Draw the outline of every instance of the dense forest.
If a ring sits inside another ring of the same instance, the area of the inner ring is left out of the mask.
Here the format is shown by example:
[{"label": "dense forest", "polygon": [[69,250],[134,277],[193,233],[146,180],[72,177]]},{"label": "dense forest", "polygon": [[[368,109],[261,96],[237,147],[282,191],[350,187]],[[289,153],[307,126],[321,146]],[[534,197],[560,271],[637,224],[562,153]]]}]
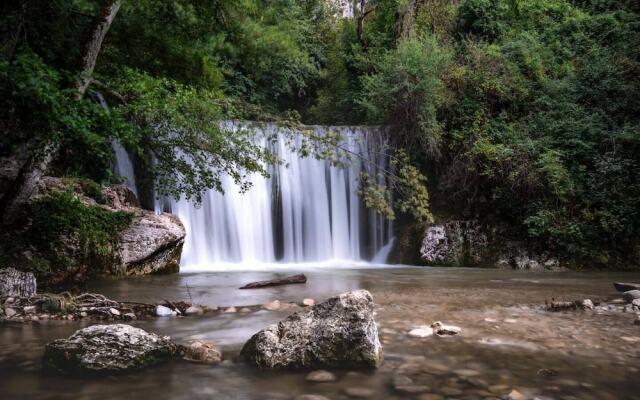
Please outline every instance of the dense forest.
[{"label": "dense forest", "polygon": [[[246,185],[247,173],[267,173],[264,162],[278,162],[269,152],[254,143],[248,133],[227,134],[211,121],[226,119],[278,121],[284,124],[387,125],[396,154],[399,188],[393,210],[383,203],[391,196],[379,187],[362,187],[369,204],[393,218],[427,222],[440,212],[507,222],[514,235],[557,254],[575,265],[627,268],[640,239],[640,3],[633,0],[356,0],[346,18],[336,4],[323,0],[136,0],[17,0],[0,5],[0,92],[0,150],[4,157],[26,147],[32,162],[89,186],[117,181],[110,167],[113,156],[109,140],[116,139],[147,161],[158,191],[173,195],[184,193],[196,199],[204,189],[219,188],[223,173]],[[100,244],[127,216],[95,214],[62,194],[37,205],[29,238],[48,241],[61,229],[84,228],[91,242]],[[12,223],[10,194],[0,202],[3,221]],[[175,156],[176,149],[189,155],[189,162]]]}]

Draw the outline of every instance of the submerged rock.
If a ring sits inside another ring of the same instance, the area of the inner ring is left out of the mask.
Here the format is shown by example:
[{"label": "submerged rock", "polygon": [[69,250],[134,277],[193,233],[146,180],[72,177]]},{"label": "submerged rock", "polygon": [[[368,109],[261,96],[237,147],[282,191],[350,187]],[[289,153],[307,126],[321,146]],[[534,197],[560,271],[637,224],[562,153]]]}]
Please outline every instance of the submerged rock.
[{"label": "submerged rock", "polygon": [[334,382],[337,380],[336,376],[332,373],[328,371],[324,370],[316,370],[318,371],[313,371],[308,374],[305,378],[307,381],[319,383]]},{"label": "submerged rock", "polygon": [[208,364],[216,364],[222,361],[221,354],[212,343],[199,340],[195,340],[182,347],[182,351],[184,352],[184,357],[186,360]]},{"label": "submerged rock", "polygon": [[445,325],[439,321],[435,321],[431,326],[434,332],[438,337],[442,337],[453,336],[457,335],[461,332],[461,328],[451,325]]},{"label": "submerged rock", "polygon": [[333,368],[376,368],[382,363],[382,347],[379,341],[377,327],[374,318],[374,304],[371,294],[365,290],[357,290],[334,297],[300,312],[295,313],[284,320],[257,333],[245,344],[241,352],[241,358],[261,368],[286,369],[300,369],[328,367]]},{"label": "submerged rock", "polygon": [[434,333],[433,328],[429,327],[431,326],[422,325],[415,328],[408,332],[409,336],[423,338],[432,336]]},{"label": "submerged rock", "polygon": [[36,279],[33,273],[20,271],[13,268],[0,269],[0,298],[15,297],[30,297],[36,295]]},{"label": "submerged rock", "polygon": [[140,369],[166,361],[177,353],[177,346],[167,337],[162,337],[125,324],[116,324],[114,325],[94,325],[77,331],[67,339],[58,339],[46,345],[43,362],[45,367],[66,373],[114,373]]}]

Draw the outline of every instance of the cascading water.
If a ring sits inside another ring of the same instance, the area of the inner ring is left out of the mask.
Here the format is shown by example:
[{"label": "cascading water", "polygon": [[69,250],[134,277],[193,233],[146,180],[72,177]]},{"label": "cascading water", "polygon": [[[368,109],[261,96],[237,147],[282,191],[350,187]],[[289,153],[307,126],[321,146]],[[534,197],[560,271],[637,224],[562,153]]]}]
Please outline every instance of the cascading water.
[{"label": "cascading water", "polygon": [[[197,207],[191,202],[184,199],[171,201],[171,212],[177,215],[185,225],[187,237],[183,250],[182,265],[188,269],[205,269],[217,264],[252,264],[318,262],[350,262],[370,260],[391,240],[391,223],[378,214],[365,208],[356,193],[360,172],[366,170],[384,184],[384,175],[378,173],[386,167],[382,134],[377,128],[314,127],[316,135],[324,135],[329,130],[339,130],[344,141],[341,145],[353,155],[345,167],[332,166],[329,161],[301,156],[291,148],[287,140],[298,137],[294,131],[283,135],[283,128],[268,124],[254,126],[232,123],[227,123],[225,129],[253,129],[259,138],[272,137],[276,140],[258,139],[285,162],[281,165],[269,167],[271,177],[267,179],[256,174],[249,177],[253,187],[245,193],[240,193],[240,187],[229,177],[222,177],[225,194],[211,190],[204,194],[201,205]],[[377,262],[385,262],[379,255]]]}]

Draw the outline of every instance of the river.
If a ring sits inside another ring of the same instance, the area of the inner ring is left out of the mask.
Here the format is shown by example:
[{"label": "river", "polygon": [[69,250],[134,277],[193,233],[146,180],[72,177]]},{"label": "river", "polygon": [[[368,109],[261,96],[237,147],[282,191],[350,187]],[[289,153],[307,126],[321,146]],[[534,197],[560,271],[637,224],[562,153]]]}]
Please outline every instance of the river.
[{"label": "river", "polygon": [[[242,284],[294,272],[290,269],[277,272],[241,271],[185,273],[173,275],[95,281],[89,289],[115,299],[135,301],[186,300],[213,306],[236,306],[266,303],[275,299],[299,302],[307,296],[319,300],[360,287],[371,291],[377,304],[377,320],[386,358],[382,367],[373,372],[338,371],[335,383],[311,383],[306,381],[304,372],[270,372],[256,370],[234,360],[244,342],[255,332],[293,311],[263,311],[135,321],[131,324],[153,332],[169,335],[179,343],[193,338],[211,340],[219,346],[226,361],[216,366],[177,361],[126,375],[107,378],[73,378],[50,374],[42,370],[40,361],[45,343],[56,338],[66,337],[90,322],[84,321],[36,321],[28,323],[3,322],[0,331],[0,391],[2,399],[108,399],[119,398],[154,399],[292,399],[303,394],[316,394],[332,399],[351,399],[357,394],[374,399],[497,399],[515,389],[528,396],[544,399],[637,399],[640,392],[640,327],[633,324],[634,313],[583,311],[552,313],[540,310],[539,306],[552,299],[576,299],[611,300],[619,297],[610,284],[614,281],[640,281],[640,274],[588,272],[538,273],[481,269],[391,267],[387,268],[315,268],[307,266],[296,271],[307,274],[308,284],[253,290],[237,290]],[[461,335],[450,338],[415,338],[407,334],[410,329],[437,320],[462,327]],[[409,377],[416,385],[427,386],[429,391],[418,394],[396,392],[391,382],[399,377]]]}]

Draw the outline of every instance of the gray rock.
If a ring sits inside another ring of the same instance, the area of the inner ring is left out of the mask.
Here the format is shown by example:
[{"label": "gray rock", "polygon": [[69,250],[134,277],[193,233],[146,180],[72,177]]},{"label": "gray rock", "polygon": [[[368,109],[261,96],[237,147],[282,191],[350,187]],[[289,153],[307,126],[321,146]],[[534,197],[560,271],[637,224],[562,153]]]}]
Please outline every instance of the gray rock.
[{"label": "gray rock", "polygon": [[106,374],[141,369],[167,360],[176,355],[178,348],[168,337],[162,337],[125,324],[95,325],[77,331],[67,339],[58,339],[46,345],[45,352],[43,360],[45,367],[66,373],[87,373]]},{"label": "gray rock", "polygon": [[624,300],[630,303],[634,300],[636,299],[640,299],[640,290],[631,290],[623,293],[623,296]]},{"label": "gray rock", "polygon": [[613,283],[615,289],[619,292],[626,292],[632,290],[640,290],[640,284],[632,283],[626,283],[617,282]]},{"label": "gray rock", "polygon": [[36,311],[36,307],[34,306],[27,306],[23,307],[23,312],[26,314],[34,314]]},{"label": "gray rock", "polygon": [[7,306],[4,310],[4,312],[7,318],[11,318],[17,314],[16,310],[12,308],[8,307]]},{"label": "gray rock", "polygon": [[30,297],[36,295],[36,279],[33,273],[20,271],[13,268],[0,269],[0,298],[15,297]]},{"label": "gray rock", "polygon": [[358,290],[334,297],[289,316],[284,320],[257,333],[245,344],[241,352],[241,358],[261,368],[285,369],[328,368],[376,368],[382,363],[382,347],[379,341],[377,327],[374,318],[374,304],[371,294],[365,290]]}]

